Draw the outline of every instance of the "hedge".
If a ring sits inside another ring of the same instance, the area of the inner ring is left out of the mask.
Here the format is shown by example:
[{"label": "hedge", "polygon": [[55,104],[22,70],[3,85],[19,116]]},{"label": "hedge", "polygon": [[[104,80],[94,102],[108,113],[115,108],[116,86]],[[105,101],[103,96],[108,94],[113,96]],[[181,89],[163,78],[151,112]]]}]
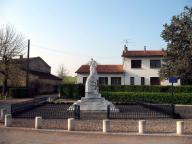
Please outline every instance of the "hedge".
[{"label": "hedge", "polygon": [[18,88],[9,88],[8,95],[13,98],[24,98],[31,97],[33,95],[31,91],[30,90],[30,89],[24,87],[20,87]]},{"label": "hedge", "polygon": [[147,102],[156,103],[165,103],[182,104],[192,104],[192,93],[174,93],[173,97],[171,93],[161,93],[157,92],[153,93],[144,92],[101,92],[102,96],[106,98],[108,100],[119,103],[131,103],[138,102],[140,100]]},{"label": "hedge", "polygon": [[[119,92],[170,92],[172,91],[172,87],[170,86],[158,86],[140,85],[142,86],[136,85],[107,85],[105,86],[100,86],[100,91],[104,91]],[[188,86],[186,85],[184,86],[174,86],[173,89],[174,87],[174,92],[179,93],[192,93],[192,86]]]},{"label": "hedge", "polygon": [[[135,102],[139,100],[144,100],[148,102],[159,103],[168,103],[187,104],[192,104],[192,86],[178,86],[174,87],[174,92],[175,90],[174,96],[172,96],[171,91],[171,86],[131,86],[125,85],[127,86],[122,85],[124,86],[100,86],[100,92],[102,96],[111,101],[116,102],[124,103],[125,102]],[[80,98],[85,96],[85,92],[84,91],[85,89],[83,84],[63,84],[65,85],[61,85],[60,90],[61,94],[64,98],[73,99],[80,99]]]},{"label": "hedge", "polygon": [[[99,88],[100,92],[104,91],[115,92],[163,92],[167,93],[172,91],[172,87],[170,86],[152,86],[144,85],[140,86],[136,85],[107,85],[105,86],[100,86]],[[85,89],[83,84],[64,84],[60,86],[61,95],[69,96],[71,95],[75,96],[76,94],[82,96],[84,95],[84,89]],[[179,93],[192,93],[192,86],[174,86],[174,92]]]},{"label": "hedge", "polygon": [[84,92],[85,90],[84,85],[80,84],[64,84],[60,86],[60,93],[63,98],[72,99],[79,99],[84,96],[85,92]]},{"label": "hedge", "polygon": [[[171,86],[157,86],[141,85],[143,86],[135,85],[107,85],[105,86],[100,86],[99,88],[100,92],[104,91],[115,92],[165,92],[165,93],[173,91]],[[66,96],[66,93],[72,93],[72,91],[73,90],[79,89],[77,93],[80,95],[84,95],[84,85],[82,84],[63,84],[62,86],[61,84],[60,90],[62,93],[63,94],[65,93]],[[174,92],[179,93],[192,93],[192,86],[188,85],[184,85],[186,86],[174,86]],[[71,92],[65,92],[67,91],[71,91]]]}]

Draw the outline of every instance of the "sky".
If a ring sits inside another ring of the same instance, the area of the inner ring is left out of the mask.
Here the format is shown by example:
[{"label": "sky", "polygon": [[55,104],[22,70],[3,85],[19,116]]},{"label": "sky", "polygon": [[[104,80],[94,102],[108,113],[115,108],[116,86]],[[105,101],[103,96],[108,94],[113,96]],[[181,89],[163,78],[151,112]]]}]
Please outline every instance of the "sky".
[{"label": "sky", "polygon": [[0,25],[1,27],[7,24],[12,25],[18,33],[22,33],[26,40],[30,39],[31,42],[30,57],[41,56],[52,68],[51,72],[55,75],[62,64],[67,70],[69,75],[75,76],[75,72],[82,64],[86,64],[92,57],[100,64],[121,64],[122,60],[121,56],[126,39],[128,42],[128,50],[143,50],[144,46],[146,46],[148,50],[159,50],[166,47],[166,44],[160,36],[163,29],[163,25],[166,23],[170,23],[172,16],[180,14],[183,10],[185,6],[192,6],[192,0],[0,0]]}]

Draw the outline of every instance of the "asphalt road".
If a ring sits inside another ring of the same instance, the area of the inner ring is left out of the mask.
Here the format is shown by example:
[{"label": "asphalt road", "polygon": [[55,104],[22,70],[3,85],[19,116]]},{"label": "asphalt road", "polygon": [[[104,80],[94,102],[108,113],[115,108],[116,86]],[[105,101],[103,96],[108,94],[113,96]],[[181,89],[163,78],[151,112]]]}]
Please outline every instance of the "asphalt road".
[{"label": "asphalt road", "polygon": [[192,135],[191,137],[187,136],[159,136],[149,135],[151,136],[131,135],[111,134],[93,133],[87,132],[89,133],[70,132],[66,132],[39,130],[24,129],[18,128],[4,128],[2,125],[0,128],[0,144],[192,144]]}]

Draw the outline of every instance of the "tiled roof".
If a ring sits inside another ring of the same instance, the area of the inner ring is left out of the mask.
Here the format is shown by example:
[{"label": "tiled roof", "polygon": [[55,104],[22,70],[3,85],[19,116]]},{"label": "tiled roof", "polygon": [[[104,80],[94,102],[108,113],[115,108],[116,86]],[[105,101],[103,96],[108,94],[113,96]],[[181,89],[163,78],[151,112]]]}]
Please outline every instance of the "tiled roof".
[{"label": "tiled roof", "polygon": [[43,79],[56,80],[62,80],[62,79],[49,73],[40,72],[36,71],[29,71],[29,73],[33,75],[38,76],[39,79]]},{"label": "tiled roof", "polygon": [[[123,66],[124,65],[97,65],[97,73],[103,74],[108,73],[113,74],[117,74],[124,73]],[[90,66],[88,65],[83,65],[75,72],[78,73],[89,73],[90,71]]]},{"label": "tiled roof", "polygon": [[156,50],[150,50],[136,51],[131,51],[127,50],[125,51],[124,49],[122,56],[123,57],[161,57],[165,55],[165,52],[161,50],[157,51],[159,50],[154,51]]},{"label": "tiled roof", "polygon": [[[17,63],[15,64],[20,64],[24,65],[27,64],[27,58],[15,58],[17,59],[13,59],[13,62]],[[34,60],[39,59],[45,63],[49,68],[50,66],[40,57],[30,57],[29,60],[29,62]]]}]

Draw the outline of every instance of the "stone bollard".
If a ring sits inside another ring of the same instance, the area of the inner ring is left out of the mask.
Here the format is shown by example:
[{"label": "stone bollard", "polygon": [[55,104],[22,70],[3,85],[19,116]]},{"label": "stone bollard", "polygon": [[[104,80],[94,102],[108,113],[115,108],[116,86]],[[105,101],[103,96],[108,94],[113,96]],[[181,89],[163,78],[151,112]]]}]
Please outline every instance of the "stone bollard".
[{"label": "stone bollard", "polygon": [[146,125],[146,121],[144,120],[139,120],[139,134],[144,134],[145,133]]},{"label": "stone bollard", "polygon": [[5,117],[5,127],[10,127],[12,122],[12,118],[11,114],[6,114]]},{"label": "stone bollard", "polygon": [[110,131],[110,120],[106,119],[107,120],[103,120],[103,133],[111,132]]},{"label": "stone bollard", "polygon": [[48,99],[48,102],[52,102],[52,100],[50,96]]},{"label": "stone bollard", "polygon": [[58,98],[62,97],[61,96],[60,91],[58,94]]},{"label": "stone bollard", "polygon": [[183,134],[184,126],[184,121],[177,121],[176,124],[176,134],[178,135],[182,135]]},{"label": "stone bollard", "polygon": [[75,125],[75,121],[74,120],[76,119],[72,118],[69,118],[68,121],[68,131],[73,131],[75,126],[73,125]]},{"label": "stone bollard", "polygon": [[1,115],[0,119],[4,121],[6,112],[6,109],[1,109]]},{"label": "stone bollard", "polygon": [[35,129],[39,129],[42,128],[42,117],[38,116],[40,117],[35,117]]}]

